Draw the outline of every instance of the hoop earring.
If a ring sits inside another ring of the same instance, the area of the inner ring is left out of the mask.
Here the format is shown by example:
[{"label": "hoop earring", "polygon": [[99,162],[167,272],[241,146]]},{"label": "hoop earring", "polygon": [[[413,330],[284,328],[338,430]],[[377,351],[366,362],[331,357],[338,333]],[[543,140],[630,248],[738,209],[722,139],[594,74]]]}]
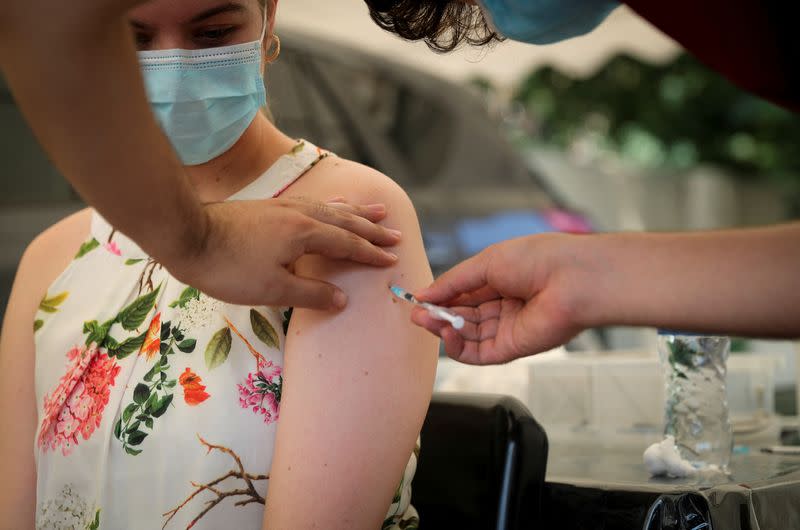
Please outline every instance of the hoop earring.
[{"label": "hoop earring", "polygon": [[274,42],[274,50],[269,55],[265,57],[265,62],[269,64],[275,61],[279,57],[281,50],[281,43],[280,39],[277,35],[273,34],[272,39]]}]

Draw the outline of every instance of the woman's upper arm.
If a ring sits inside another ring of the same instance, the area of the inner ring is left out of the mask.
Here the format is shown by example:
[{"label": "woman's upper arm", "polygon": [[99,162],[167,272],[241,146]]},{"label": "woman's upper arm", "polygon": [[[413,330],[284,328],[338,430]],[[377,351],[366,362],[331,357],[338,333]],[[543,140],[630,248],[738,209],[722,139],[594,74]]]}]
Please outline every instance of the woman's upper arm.
[{"label": "woman's upper arm", "polygon": [[351,186],[349,194],[331,188],[329,196],[344,195],[353,202],[384,202],[389,213],[384,224],[403,231],[403,240],[393,251],[400,257],[396,265],[388,269],[367,268],[308,257],[298,264],[298,273],[336,283],[349,294],[348,308],[338,313],[295,309],[287,335],[284,385],[275,454],[272,467],[264,528],[276,529],[329,528],[379,529],[410,457],[427,410],[433,386],[438,349],[438,340],[411,324],[409,305],[392,299],[388,287],[393,282],[413,290],[432,281],[414,210],[405,194],[385,177],[371,174],[357,186]]},{"label": "woman's upper arm", "polygon": [[34,372],[35,354],[33,325],[39,304],[48,286],[68,264],[82,238],[88,231],[88,213],[82,212],[71,217],[41,235],[29,246],[20,262],[5,313],[0,341],[0,467],[9,479],[0,483],[0,529],[33,528],[34,522],[36,477],[33,450],[37,419],[34,386]]}]

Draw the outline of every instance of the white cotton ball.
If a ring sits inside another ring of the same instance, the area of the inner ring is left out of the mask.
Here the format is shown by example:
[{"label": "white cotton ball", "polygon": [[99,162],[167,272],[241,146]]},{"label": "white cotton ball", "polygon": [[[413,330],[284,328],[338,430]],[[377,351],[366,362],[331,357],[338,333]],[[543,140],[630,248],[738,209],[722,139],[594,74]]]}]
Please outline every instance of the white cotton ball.
[{"label": "white cotton ball", "polygon": [[645,467],[652,476],[664,475],[676,478],[682,478],[694,475],[696,471],[692,464],[686,460],[681,456],[675,443],[674,437],[670,435],[666,437],[663,441],[653,444],[645,450],[643,457]]},{"label": "white cotton ball", "polygon": [[651,445],[644,451],[643,460],[644,465],[648,472],[653,476],[666,475],[667,469],[661,454],[661,443],[658,442]]}]

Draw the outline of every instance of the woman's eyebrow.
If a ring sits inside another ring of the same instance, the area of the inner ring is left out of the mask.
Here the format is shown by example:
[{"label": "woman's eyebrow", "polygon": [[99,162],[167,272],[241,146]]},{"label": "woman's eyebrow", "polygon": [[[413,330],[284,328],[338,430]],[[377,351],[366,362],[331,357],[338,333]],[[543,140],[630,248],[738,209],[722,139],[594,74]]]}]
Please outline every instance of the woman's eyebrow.
[{"label": "woman's eyebrow", "polygon": [[129,22],[134,29],[141,30],[146,30],[151,28],[147,25],[141,22],[134,20],[130,20]]},{"label": "woman's eyebrow", "polygon": [[197,23],[222,13],[237,12],[243,12],[247,10],[242,4],[235,2],[229,2],[229,3],[217,6],[204,11],[190,19],[189,23]]}]

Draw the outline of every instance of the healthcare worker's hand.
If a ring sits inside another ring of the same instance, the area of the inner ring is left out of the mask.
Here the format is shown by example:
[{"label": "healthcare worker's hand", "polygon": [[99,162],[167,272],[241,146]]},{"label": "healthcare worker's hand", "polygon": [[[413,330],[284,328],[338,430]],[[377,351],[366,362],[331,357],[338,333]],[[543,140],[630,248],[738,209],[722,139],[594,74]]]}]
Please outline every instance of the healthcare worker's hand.
[{"label": "healthcare worker's hand", "polygon": [[324,204],[298,198],[278,198],[256,201],[237,201],[205,205],[206,227],[194,248],[185,248],[171,255],[160,255],[159,259],[175,277],[211,296],[230,303],[301,307],[321,309],[340,308],[346,304],[346,295],[333,285],[296,276],[293,272],[294,261],[306,254],[314,254],[376,266],[387,266],[395,263],[397,256],[379,247],[395,245],[400,239],[400,233],[375,224],[386,216],[384,205],[357,206],[340,203]]},{"label": "healthcare worker's hand", "polygon": [[612,325],[648,326],[727,335],[785,338],[800,337],[800,319],[796,308],[800,307],[800,222],[763,228],[679,233],[622,233],[583,235],[548,234],[524,237],[494,245],[442,275],[428,288],[415,293],[420,300],[451,307],[467,321],[460,333],[416,307],[412,319],[443,339],[449,356],[468,364],[496,364],[541,352],[563,344],[584,329]]},{"label": "healthcare worker's hand", "polygon": [[448,324],[430,317],[425,310],[416,307],[412,316],[413,322],[442,337],[448,356],[468,364],[497,364],[550,349],[566,342],[581,330],[577,308],[578,303],[575,280],[592,267],[573,258],[571,250],[577,236],[543,235],[525,237],[496,244],[458,265],[438,278],[429,288],[417,291],[416,295],[420,300],[451,307],[466,320],[465,327],[458,332]]}]

